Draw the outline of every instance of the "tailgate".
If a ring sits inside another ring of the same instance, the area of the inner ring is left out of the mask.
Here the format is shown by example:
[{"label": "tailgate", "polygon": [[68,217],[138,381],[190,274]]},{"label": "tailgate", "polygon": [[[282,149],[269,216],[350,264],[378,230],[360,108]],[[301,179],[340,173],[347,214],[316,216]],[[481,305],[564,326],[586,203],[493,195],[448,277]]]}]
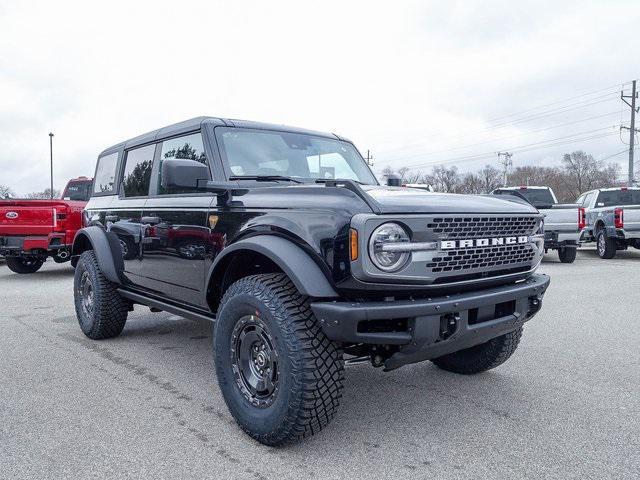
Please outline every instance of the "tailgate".
[{"label": "tailgate", "polygon": [[24,202],[10,201],[8,202],[0,202],[0,235],[18,235],[22,236],[41,235],[48,235],[54,231],[57,223],[56,214],[67,212],[64,204],[58,204],[54,202]]},{"label": "tailgate", "polygon": [[544,221],[544,227],[545,231],[570,232],[578,232],[578,218],[579,214],[577,205],[563,205],[548,209],[540,209],[540,211],[545,216]]},{"label": "tailgate", "polygon": [[626,206],[622,207],[623,212],[623,218],[624,230],[631,232],[636,232],[640,231],[640,206]]}]

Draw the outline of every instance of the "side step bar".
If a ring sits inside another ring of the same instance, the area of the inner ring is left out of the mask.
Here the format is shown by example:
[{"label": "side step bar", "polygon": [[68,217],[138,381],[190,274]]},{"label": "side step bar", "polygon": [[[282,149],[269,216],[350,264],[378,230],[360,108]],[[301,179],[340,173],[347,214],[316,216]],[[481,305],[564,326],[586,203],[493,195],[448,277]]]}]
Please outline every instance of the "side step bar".
[{"label": "side step bar", "polygon": [[156,308],[191,320],[215,322],[215,317],[211,315],[207,315],[203,313],[199,313],[176,305],[152,298],[122,289],[118,289],[118,293],[123,297],[128,299],[135,303],[147,306],[151,308]]}]

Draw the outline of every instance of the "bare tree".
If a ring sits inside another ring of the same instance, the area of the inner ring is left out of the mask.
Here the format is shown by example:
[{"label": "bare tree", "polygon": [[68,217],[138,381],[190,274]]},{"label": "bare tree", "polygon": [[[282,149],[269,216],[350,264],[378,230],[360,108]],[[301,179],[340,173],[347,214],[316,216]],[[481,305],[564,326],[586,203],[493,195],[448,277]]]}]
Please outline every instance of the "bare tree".
[{"label": "bare tree", "polygon": [[393,168],[391,166],[387,165],[382,171],[381,173],[383,178],[387,179],[389,176],[394,174],[395,172]]},{"label": "bare tree", "polygon": [[60,198],[61,194],[60,190],[54,189],[53,192],[53,198],[51,195],[51,190],[50,188],[46,188],[43,192],[32,192],[28,194],[27,194],[26,198],[31,199],[48,199],[52,198],[56,199]]},{"label": "bare tree", "polygon": [[494,167],[490,165],[486,165],[477,174],[481,181],[482,185],[480,193],[489,193],[502,185],[502,175],[500,171]]},{"label": "bare tree", "polygon": [[460,186],[458,188],[458,193],[471,194],[479,194],[486,193],[484,187],[482,178],[480,174],[472,173],[466,173],[462,178]]},{"label": "bare tree", "polygon": [[454,166],[449,168],[439,165],[432,169],[431,175],[425,177],[426,182],[432,185],[436,191],[448,193],[456,193],[460,185],[461,181],[457,167]]},{"label": "bare tree", "polygon": [[9,187],[5,185],[0,185],[0,198],[8,198],[15,197],[15,194],[13,190]]},{"label": "bare tree", "polygon": [[405,181],[407,175],[410,170],[410,168],[408,167],[402,167],[397,170],[397,174],[400,176],[403,181]]}]

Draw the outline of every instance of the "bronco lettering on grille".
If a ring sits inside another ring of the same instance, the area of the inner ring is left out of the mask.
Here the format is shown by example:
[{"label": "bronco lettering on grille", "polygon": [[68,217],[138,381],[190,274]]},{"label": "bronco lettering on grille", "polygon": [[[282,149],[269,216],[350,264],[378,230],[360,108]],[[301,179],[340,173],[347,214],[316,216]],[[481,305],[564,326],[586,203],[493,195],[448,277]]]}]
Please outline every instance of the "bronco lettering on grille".
[{"label": "bronco lettering on grille", "polygon": [[446,240],[440,241],[440,250],[480,247],[522,244],[528,243],[530,237],[526,236],[514,236],[512,237],[502,237],[488,238],[474,239],[452,240]]}]

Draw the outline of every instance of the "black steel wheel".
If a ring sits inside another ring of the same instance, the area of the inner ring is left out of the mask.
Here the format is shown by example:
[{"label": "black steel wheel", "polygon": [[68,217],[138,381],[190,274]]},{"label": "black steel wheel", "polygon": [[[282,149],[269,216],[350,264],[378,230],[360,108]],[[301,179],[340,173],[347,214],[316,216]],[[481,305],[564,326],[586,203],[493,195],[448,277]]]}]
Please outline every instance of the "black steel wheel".
[{"label": "black steel wheel", "polygon": [[16,273],[23,274],[35,273],[41,268],[45,261],[35,256],[26,256],[22,257],[12,256],[6,256],[5,259],[8,268]]},{"label": "black steel wheel", "polygon": [[266,324],[256,315],[244,315],[237,323],[232,334],[232,340],[231,359],[233,372],[238,387],[248,401],[253,405],[260,408],[264,408],[272,404],[277,393],[279,376],[277,346]]},{"label": "black steel wheel", "polygon": [[267,445],[277,446],[293,442],[317,433],[331,421],[339,405],[344,379],[344,364],[342,350],[325,336],[310,307],[308,298],[302,296],[284,274],[273,273],[249,276],[236,281],[226,291],[219,307],[214,328],[214,342],[215,362],[218,384],[231,413],[241,428],[256,440]]}]

